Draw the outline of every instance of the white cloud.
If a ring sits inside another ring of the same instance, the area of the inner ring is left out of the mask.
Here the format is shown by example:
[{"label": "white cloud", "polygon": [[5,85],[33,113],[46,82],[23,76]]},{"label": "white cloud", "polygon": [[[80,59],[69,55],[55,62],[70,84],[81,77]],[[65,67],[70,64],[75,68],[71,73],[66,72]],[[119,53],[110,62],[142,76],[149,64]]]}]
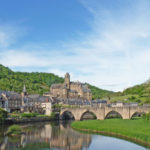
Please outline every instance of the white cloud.
[{"label": "white cloud", "polygon": [[25,33],[24,29],[23,28],[19,29],[21,28],[15,24],[10,24],[6,23],[8,24],[0,24],[0,50],[3,48],[9,47],[10,45],[15,43],[18,38]]},{"label": "white cloud", "polygon": [[0,56],[1,58],[0,63],[1,63],[7,66],[13,67],[17,66],[18,67],[23,67],[36,66],[34,67],[38,66],[41,67],[47,65],[46,61],[44,60],[42,59],[44,58],[40,58],[40,55],[35,54],[37,53],[32,53],[23,51],[9,50],[7,51],[1,52]]}]

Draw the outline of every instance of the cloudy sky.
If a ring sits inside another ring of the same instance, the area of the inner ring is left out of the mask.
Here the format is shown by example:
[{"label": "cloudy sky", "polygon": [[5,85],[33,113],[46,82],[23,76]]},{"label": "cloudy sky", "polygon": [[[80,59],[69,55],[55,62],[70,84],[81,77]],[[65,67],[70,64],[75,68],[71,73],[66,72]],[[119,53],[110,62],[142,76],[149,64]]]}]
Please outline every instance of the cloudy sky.
[{"label": "cloudy sky", "polygon": [[65,72],[69,72],[71,75],[71,80],[87,82],[101,88],[115,91],[119,91],[131,86],[142,83],[150,77],[150,0],[43,0],[4,0],[0,2],[0,64],[10,67],[13,71],[25,71],[32,72],[36,71],[43,72],[49,72],[54,73],[60,76],[64,76]]}]

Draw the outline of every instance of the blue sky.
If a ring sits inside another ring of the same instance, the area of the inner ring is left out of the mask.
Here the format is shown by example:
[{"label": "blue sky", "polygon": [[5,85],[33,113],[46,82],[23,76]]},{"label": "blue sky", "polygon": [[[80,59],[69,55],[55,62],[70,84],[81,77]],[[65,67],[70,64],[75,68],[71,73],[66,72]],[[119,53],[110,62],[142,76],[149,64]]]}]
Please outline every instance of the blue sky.
[{"label": "blue sky", "polygon": [[35,71],[44,72],[51,72],[63,77],[66,72],[70,72],[72,80],[90,83],[104,89],[119,91],[136,84],[140,84],[150,78],[150,8],[150,0],[65,0],[21,0],[6,0],[0,2],[0,63],[11,68],[15,71],[26,71],[31,72]]}]

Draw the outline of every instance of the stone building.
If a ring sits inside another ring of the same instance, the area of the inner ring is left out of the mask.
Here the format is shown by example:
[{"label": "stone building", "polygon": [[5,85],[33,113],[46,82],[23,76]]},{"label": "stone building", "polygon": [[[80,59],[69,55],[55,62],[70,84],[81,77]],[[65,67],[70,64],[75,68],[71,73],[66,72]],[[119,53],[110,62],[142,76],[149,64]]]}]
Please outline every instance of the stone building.
[{"label": "stone building", "polygon": [[22,100],[22,104],[21,111],[24,112],[32,112],[45,113],[46,115],[50,115],[52,110],[51,109],[51,101],[52,101],[50,97],[46,96],[41,96],[38,94],[30,94],[30,96],[27,92],[25,85],[24,86],[23,90],[21,94]]},{"label": "stone building", "polygon": [[10,112],[15,111],[19,111],[22,105],[21,96],[20,94],[14,92],[8,91],[0,91],[0,107],[1,107],[7,111]]},{"label": "stone building", "polygon": [[86,84],[85,84],[78,82],[70,82],[70,77],[69,73],[66,73],[65,78],[65,80],[63,84],[52,84],[50,90],[50,96],[64,99],[77,99],[90,100],[92,99],[92,95],[91,91]]}]

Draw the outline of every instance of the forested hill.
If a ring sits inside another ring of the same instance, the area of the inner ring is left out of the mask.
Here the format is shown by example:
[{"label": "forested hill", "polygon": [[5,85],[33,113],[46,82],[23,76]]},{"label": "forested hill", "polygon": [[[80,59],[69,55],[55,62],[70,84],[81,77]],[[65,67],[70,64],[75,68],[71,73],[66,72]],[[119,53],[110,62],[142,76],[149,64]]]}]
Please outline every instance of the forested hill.
[{"label": "forested hill", "polygon": [[3,66],[4,65],[0,65],[0,89],[3,90],[13,91],[21,93],[23,88],[23,86],[25,83],[28,93],[33,94],[33,93],[42,94],[49,91],[49,88],[51,84],[56,83],[60,83],[64,82],[64,79],[55,75],[51,73],[40,73],[36,72],[32,73],[22,72],[14,72],[8,68]]},{"label": "forested hill", "polygon": [[92,91],[93,99],[97,99],[102,98],[109,99],[109,98],[114,92],[102,89],[100,89],[97,87],[91,85],[87,83],[86,83],[91,90]]},{"label": "forested hill", "polygon": [[122,92],[117,92],[112,95],[111,96],[111,101],[113,102],[117,101],[130,102],[136,102],[142,104],[149,103],[150,105],[150,81],[148,81],[142,84],[131,87],[126,89]]},{"label": "forested hill", "polygon": [[[64,79],[58,76],[51,73],[41,73],[35,72],[31,73],[23,72],[15,72],[8,68],[3,66],[4,65],[0,65],[0,90],[14,91],[20,93],[22,92],[23,86],[25,83],[27,90],[27,92],[30,94],[41,94],[41,95],[46,92],[49,92],[49,87],[50,89],[51,84],[56,83],[63,83],[64,81]],[[105,90],[100,89],[94,86],[89,85],[89,88],[92,90],[93,98],[101,98],[104,96],[106,96],[112,93],[112,92]]]},{"label": "forested hill", "polygon": [[130,88],[127,88],[127,89],[123,91],[123,95],[132,95],[131,100],[137,100],[137,102],[148,103],[150,103],[150,81],[144,83],[143,84],[134,86]]}]

